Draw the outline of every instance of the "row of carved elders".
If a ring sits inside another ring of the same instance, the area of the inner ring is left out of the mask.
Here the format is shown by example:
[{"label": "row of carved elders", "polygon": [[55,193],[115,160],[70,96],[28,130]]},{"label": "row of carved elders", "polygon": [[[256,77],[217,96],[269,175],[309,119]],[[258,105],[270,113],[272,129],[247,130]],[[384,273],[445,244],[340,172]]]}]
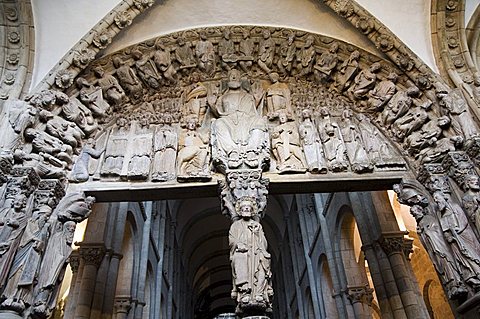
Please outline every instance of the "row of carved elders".
[{"label": "row of carved elders", "polygon": [[[480,253],[478,249],[478,242],[480,238],[479,228],[480,208],[480,189],[478,174],[467,174],[464,178],[462,203],[463,207],[458,203],[449,183],[449,178],[443,175],[432,175],[425,180],[425,185],[430,194],[424,194],[420,187],[406,183],[394,186],[394,190],[398,193],[400,202],[411,206],[411,212],[417,222],[417,230],[434,263],[436,269],[446,289],[449,298],[462,301],[480,291]],[[431,193],[432,203],[426,199]]]},{"label": "row of carved elders", "polygon": [[33,199],[34,195],[27,196],[22,190],[14,188],[9,190],[0,215],[0,309],[12,310],[20,314],[28,308],[31,315],[36,318],[47,318],[55,306],[56,302],[57,287],[61,281],[72,249],[71,246],[75,229],[77,223],[87,218],[95,199],[91,197],[87,197],[82,193],[72,193],[64,197],[53,210],[55,204],[52,198],[44,197]]}]

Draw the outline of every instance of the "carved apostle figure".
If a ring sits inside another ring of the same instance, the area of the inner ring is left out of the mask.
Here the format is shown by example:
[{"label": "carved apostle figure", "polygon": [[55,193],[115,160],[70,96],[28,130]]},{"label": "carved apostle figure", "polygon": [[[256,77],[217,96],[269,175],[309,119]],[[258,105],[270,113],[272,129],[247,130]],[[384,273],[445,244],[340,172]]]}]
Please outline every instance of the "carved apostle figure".
[{"label": "carved apostle figure", "polygon": [[228,168],[237,168],[244,164],[251,168],[259,168],[264,164],[264,160],[268,157],[268,133],[264,119],[260,116],[257,110],[257,103],[253,95],[242,89],[240,73],[237,69],[229,72],[228,90],[217,99],[215,96],[208,97],[209,104],[214,115],[218,117],[211,125],[212,131],[212,149],[214,161],[218,162]]},{"label": "carved apostle figure", "polygon": [[88,181],[90,175],[89,172],[89,163],[91,158],[98,159],[105,150],[105,149],[98,150],[94,147],[96,147],[96,140],[89,138],[86,143],[80,152],[74,165],[72,171],[71,176],[69,180],[72,182],[84,182]]},{"label": "carved apostle figure", "polygon": [[314,68],[314,75],[317,82],[325,82],[330,80],[331,74],[337,65],[338,61],[337,51],[338,51],[338,42],[333,42],[330,46],[328,52],[324,52],[316,58]]},{"label": "carved apostle figure", "polygon": [[477,234],[480,234],[480,187],[478,175],[470,174],[465,177],[464,184],[465,193],[462,199],[462,202],[465,209],[468,217],[470,221],[476,228]]},{"label": "carved apostle figure", "polygon": [[130,128],[128,121],[123,117],[119,117],[116,122],[116,125],[112,128],[108,138],[108,142],[106,148],[104,161],[101,172],[101,175],[114,176],[119,176],[121,175],[124,162],[125,152],[127,148],[128,139]]},{"label": "carved apostle figure", "polygon": [[450,123],[450,119],[446,116],[442,116],[438,118],[429,121],[425,124],[418,130],[413,132],[408,136],[406,137],[405,141],[408,146],[409,152],[413,154],[421,150],[434,144],[440,137],[444,129],[447,128]]},{"label": "carved apostle figure", "polygon": [[199,69],[203,71],[209,75],[213,75],[215,71],[215,63],[216,65],[214,47],[211,41],[209,41],[207,35],[205,31],[200,31],[199,34],[200,39],[197,43],[195,47],[195,54],[197,58],[197,62]]},{"label": "carved apostle figure", "polygon": [[295,33],[291,32],[288,36],[287,41],[284,41],[280,47],[279,54],[279,58],[277,64],[277,66],[281,74],[286,75],[290,74],[294,63],[296,51]]},{"label": "carved apostle figure", "polygon": [[112,59],[114,67],[116,68],[116,75],[119,83],[120,89],[123,88],[121,92],[125,91],[133,100],[138,100],[141,96],[143,91],[143,87],[141,83],[133,69],[123,60],[117,56]]},{"label": "carved apostle figure", "polygon": [[172,63],[172,59],[171,55],[170,50],[166,45],[164,41],[161,40],[156,43],[156,50],[153,56],[153,60],[158,70],[162,73],[164,78],[168,80],[171,85],[176,82],[175,76],[177,72]]},{"label": "carved apostle figure", "polygon": [[381,64],[377,62],[371,65],[369,69],[363,70],[356,76],[354,81],[348,90],[348,95],[352,100],[359,99],[363,99],[367,96],[368,92],[374,88],[377,80],[377,74],[381,68]]},{"label": "carved apostle figure", "polygon": [[391,72],[386,79],[379,82],[368,94],[368,100],[367,105],[368,103],[367,109],[374,111],[381,111],[384,107],[389,101],[395,93],[397,89],[395,84],[397,80],[398,76],[395,72]]},{"label": "carved apostle figure", "polygon": [[260,42],[259,45],[258,59],[257,62],[259,66],[265,73],[270,74],[273,61],[275,54],[275,41],[271,37],[271,33],[269,29],[265,29],[261,32],[263,37]]},{"label": "carved apostle figure", "polygon": [[450,195],[449,191],[437,191],[432,195],[435,201],[441,214],[440,218],[440,222],[443,233],[452,250],[454,257],[458,264],[460,272],[465,282],[471,286],[477,292],[480,288],[480,257],[478,247],[478,241],[469,225],[466,215],[460,206],[454,202]]},{"label": "carved apostle figure", "polygon": [[[123,89],[120,85],[118,81],[113,75],[105,73],[105,71],[99,65],[93,69],[94,74],[98,79],[98,84],[102,89],[103,95],[107,101],[111,103],[112,105],[116,106],[121,104],[125,98],[125,93]],[[114,66],[117,68],[115,65],[115,57],[114,60]]]},{"label": "carved apostle figure", "polygon": [[137,123],[133,140],[131,144],[132,150],[131,157],[129,162],[127,175],[129,179],[141,179],[143,180],[147,178],[150,172],[150,168],[153,142],[153,133],[150,128],[150,119],[146,116],[142,116]]},{"label": "carved apostle figure", "polygon": [[290,122],[286,112],[282,110],[278,112],[279,124],[273,130],[271,135],[272,139],[272,150],[277,162],[277,169],[279,173],[296,172],[305,172],[304,158],[302,150],[300,146],[300,137],[296,123],[290,120]]},{"label": "carved apostle figure", "polygon": [[357,74],[359,63],[358,61],[360,57],[359,51],[355,50],[350,55],[348,59],[344,61],[340,67],[340,69],[335,78],[335,82],[333,87],[337,92],[341,92],[348,88],[354,79]]},{"label": "carved apostle figure", "polygon": [[39,273],[38,282],[36,286],[36,297],[33,306],[32,312],[37,315],[42,316],[48,315],[55,306],[55,289],[63,277],[67,262],[72,250],[71,246],[76,226],[75,222],[71,221],[67,221],[63,223],[57,221],[53,228],[52,233],[46,248]]},{"label": "carved apostle figure", "polygon": [[8,272],[13,260],[22,235],[27,222],[27,217],[25,210],[26,210],[27,198],[24,194],[18,193],[11,203],[11,207],[5,207],[0,212],[0,287],[4,286],[8,277]]},{"label": "carved apostle figure", "polygon": [[74,149],[80,144],[82,139],[85,135],[81,129],[74,123],[67,121],[61,117],[57,116],[46,110],[42,110],[39,114],[40,120],[46,123],[45,131],[49,134],[59,139],[63,142],[69,145]]},{"label": "carved apostle figure", "polygon": [[461,281],[460,274],[455,261],[448,244],[444,238],[442,228],[438,219],[434,214],[425,214],[424,210],[421,206],[415,205],[412,206],[410,211],[417,221],[417,231],[420,235],[422,242],[429,253],[433,262],[434,266],[447,290],[448,297],[454,299],[464,296],[468,291]]},{"label": "carved apostle figure", "polygon": [[41,261],[45,247],[49,229],[49,225],[47,222],[51,214],[52,210],[50,206],[46,204],[42,204],[32,215],[31,219],[28,220],[26,227],[20,242],[8,276],[8,280],[2,295],[5,299],[0,307],[4,309],[18,310],[19,309],[25,309],[26,304],[31,305],[33,301],[32,289],[36,282]]},{"label": "carved apostle figure", "polygon": [[81,103],[78,99],[73,97],[68,100],[67,102],[62,105],[62,112],[65,117],[65,119],[76,124],[85,134],[87,136],[88,136],[96,131],[98,127],[98,123],[94,118],[90,110]]},{"label": "carved apostle figure", "polygon": [[299,126],[299,133],[303,148],[305,156],[307,167],[310,172],[315,173],[326,173],[327,169],[321,144],[320,138],[315,125],[312,121],[312,111],[309,109],[303,109],[302,112],[302,121]]},{"label": "carved apostle figure", "polygon": [[154,139],[154,155],[152,173],[152,181],[160,181],[160,182],[172,180],[175,178],[177,147],[178,143],[176,130],[172,126],[172,116],[167,113],[164,117],[164,125],[156,128]]},{"label": "carved apostle figure", "polygon": [[279,75],[274,72],[269,75],[272,83],[266,90],[266,96],[267,116],[270,121],[279,116],[279,112],[282,111],[286,113],[289,117],[293,116],[293,112],[291,104],[291,100],[290,91],[287,84],[279,82]]},{"label": "carved apostle figure", "polygon": [[396,120],[393,124],[391,129],[394,136],[400,140],[402,140],[411,133],[416,130],[422,127],[422,126],[429,118],[427,111],[431,105],[431,100],[429,102],[412,108],[404,115]]},{"label": "carved apostle figure", "polygon": [[271,298],[273,294],[271,283],[270,255],[267,251],[267,242],[261,224],[256,220],[257,210],[254,198],[244,198],[238,201],[236,207],[240,219],[233,222],[230,228],[229,233],[230,258],[233,276],[233,287],[231,295],[233,299],[237,301],[237,314],[248,312],[249,308],[259,308],[265,311],[271,310]]},{"label": "carved apostle figure", "polygon": [[177,181],[191,181],[195,180],[202,181],[207,181],[211,179],[209,168],[209,149],[208,145],[209,139],[208,134],[203,134],[196,129],[199,125],[197,116],[191,114],[187,119],[185,128],[181,132],[179,137],[178,148],[179,150],[177,158]]}]

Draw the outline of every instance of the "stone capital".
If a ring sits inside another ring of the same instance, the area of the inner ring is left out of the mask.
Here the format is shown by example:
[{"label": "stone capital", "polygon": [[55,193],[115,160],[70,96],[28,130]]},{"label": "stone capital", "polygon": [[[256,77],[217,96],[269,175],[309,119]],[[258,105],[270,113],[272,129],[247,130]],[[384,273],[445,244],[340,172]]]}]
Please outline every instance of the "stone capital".
[{"label": "stone capital", "polygon": [[69,258],[69,263],[73,273],[77,273],[80,265],[81,257],[80,259],[80,254],[78,250],[73,250]]},{"label": "stone capital", "polygon": [[383,232],[382,237],[379,241],[379,244],[386,254],[390,256],[391,255],[395,253],[400,253],[404,252],[404,235],[408,235],[408,232],[404,232],[398,231],[400,232],[396,232],[384,233]]},{"label": "stone capital", "polygon": [[80,246],[79,253],[81,257],[86,265],[93,265],[98,268],[100,265],[102,261],[105,254],[105,247],[104,245],[92,244],[94,245],[88,244],[84,244],[80,243]]}]

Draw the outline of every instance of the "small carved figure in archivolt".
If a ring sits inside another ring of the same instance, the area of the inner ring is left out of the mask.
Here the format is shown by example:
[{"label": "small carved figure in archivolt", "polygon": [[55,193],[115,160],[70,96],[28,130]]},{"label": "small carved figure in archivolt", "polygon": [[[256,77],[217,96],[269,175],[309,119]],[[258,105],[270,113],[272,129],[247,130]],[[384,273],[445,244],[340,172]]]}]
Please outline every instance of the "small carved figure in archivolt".
[{"label": "small carved figure in archivolt", "polygon": [[79,99],[92,113],[101,122],[110,112],[110,106],[103,96],[102,88],[98,86],[92,85],[84,78],[78,77],[76,81],[77,88],[79,89]]},{"label": "small carved figure in archivolt", "polygon": [[340,67],[340,69],[335,78],[335,81],[333,85],[334,90],[338,92],[342,92],[347,89],[348,89],[357,74],[359,66],[359,61],[360,55],[359,51],[355,50],[350,55],[348,59],[344,61]]},{"label": "small carved figure in archivolt", "polygon": [[140,80],[135,72],[130,65],[119,57],[115,56],[112,60],[113,64],[116,69],[116,75],[118,79],[119,85],[123,89],[121,92],[125,91],[132,100],[138,100],[142,96],[143,90],[143,86]]},{"label": "small carved figure in archivolt", "polygon": [[258,60],[257,62],[259,66],[265,73],[270,74],[273,63],[273,61],[275,54],[275,41],[271,37],[271,31],[265,28],[262,32],[262,38],[259,44]]},{"label": "small carved figure in archivolt", "polygon": [[153,60],[158,70],[162,73],[164,78],[168,80],[171,85],[176,82],[175,76],[177,72],[175,68],[172,63],[172,58],[170,48],[165,44],[164,40],[161,40],[156,43],[156,50],[153,56]]},{"label": "small carved figure in archivolt", "polygon": [[314,75],[317,82],[322,83],[331,80],[331,75],[337,65],[338,61],[338,57],[337,53],[338,49],[338,42],[333,42],[330,46],[328,51],[324,52],[320,55],[317,55],[314,66]]},{"label": "small carved figure in archivolt", "polygon": [[206,31],[201,30],[199,33],[200,40],[196,43],[195,50],[195,54],[197,58],[198,64],[199,69],[203,71],[209,75],[213,75],[215,71],[215,67],[216,63],[214,47],[211,41],[209,41],[207,35]]},{"label": "small carved figure in archivolt", "polygon": [[250,70],[253,63],[254,57],[254,42],[252,38],[250,37],[250,33],[248,30],[244,30],[243,33],[243,39],[240,41],[239,46],[239,51],[238,56],[239,64],[241,68],[245,73],[249,73]]},{"label": "small carved figure in archivolt", "polygon": [[[120,85],[118,81],[113,75],[106,73],[102,67],[96,66],[93,70],[94,74],[98,79],[98,84],[102,89],[103,95],[107,101],[111,103],[115,106],[120,105],[124,101],[125,97],[125,93],[123,89]],[[113,61],[115,63],[115,57]]]},{"label": "small carved figure in archivolt", "polygon": [[314,45],[315,38],[311,35],[308,35],[302,48],[297,51],[296,59],[297,61],[296,67],[297,69],[297,76],[300,77],[308,75],[313,71],[313,67],[315,60],[316,51]]},{"label": "small carved figure in archivolt", "polygon": [[295,61],[296,51],[297,49],[295,41],[295,33],[291,32],[288,36],[287,40],[282,43],[279,50],[279,58],[277,64],[279,71],[282,75],[290,75]]},{"label": "small carved figure in archivolt", "polygon": [[377,62],[371,65],[368,69],[363,70],[355,77],[354,81],[348,90],[347,93],[351,100],[359,100],[363,99],[367,97],[369,91],[373,89],[377,80],[377,74],[381,68],[381,64]]},{"label": "small carved figure in archivolt", "polygon": [[237,56],[235,53],[235,44],[231,38],[231,33],[229,28],[225,28],[224,33],[223,31],[223,36],[220,40],[218,46],[218,54],[221,59],[221,65],[225,70],[230,71],[237,61]]},{"label": "small carved figure in archivolt", "polygon": [[138,76],[150,87],[157,90],[160,86],[161,76],[156,68],[154,63],[149,56],[143,53],[139,49],[133,50],[131,54],[135,62],[135,66]]},{"label": "small carved figure in archivolt", "polygon": [[368,94],[367,109],[375,112],[382,111],[385,105],[388,103],[395,93],[397,89],[395,84],[397,80],[398,76],[395,72],[390,72],[387,78],[379,82]]},{"label": "small carved figure in archivolt", "polygon": [[190,42],[186,42],[184,38],[180,36],[177,40],[177,46],[175,50],[175,57],[177,61],[179,64],[179,70],[185,70],[196,67],[197,66],[195,60],[194,54]]},{"label": "small carved figure in archivolt", "polygon": [[413,99],[419,97],[420,93],[419,89],[416,86],[412,86],[405,90],[397,91],[385,106],[383,110],[379,115],[377,122],[388,126],[395,122],[399,118],[407,113],[413,103]]}]

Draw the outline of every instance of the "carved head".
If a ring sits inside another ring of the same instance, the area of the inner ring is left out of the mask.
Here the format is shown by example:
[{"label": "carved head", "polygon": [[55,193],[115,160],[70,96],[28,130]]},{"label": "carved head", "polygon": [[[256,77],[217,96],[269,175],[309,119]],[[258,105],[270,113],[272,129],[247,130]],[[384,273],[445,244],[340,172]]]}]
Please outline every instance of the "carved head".
[{"label": "carved head", "polygon": [[238,203],[237,201],[236,207],[238,215],[245,219],[249,219],[253,217],[257,214],[257,207],[256,203],[254,199],[249,197],[243,197]]},{"label": "carved head", "polygon": [[185,43],[185,41],[183,37],[178,37],[177,39],[177,43],[179,46],[183,46]]},{"label": "carved head", "polygon": [[353,51],[351,54],[351,58],[357,60],[360,56],[360,52],[357,50]]},{"label": "carved head", "polygon": [[374,73],[378,72],[381,68],[381,64],[378,62],[373,63],[370,67],[370,71],[373,73]]},{"label": "carved head", "polygon": [[310,36],[307,36],[305,44],[305,47],[309,47],[313,45],[315,39],[312,35],[308,35]]},{"label": "carved head", "polygon": [[442,116],[437,119],[437,123],[438,127],[442,128],[446,128],[450,124],[450,120],[448,116]]},{"label": "carved head", "polygon": [[195,115],[191,115],[187,117],[186,122],[186,127],[187,129],[192,131],[195,130],[198,125],[198,117]]},{"label": "carved head", "polygon": [[136,60],[140,60],[143,56],[143,53],[139,50],[135,50],[131,52],[132,57]]},{"label": "carved head", "polygon": [[72,221],[66,221],[63,225],[63,232],[65,236],[66,242],[69,245],[71,245],[73,241],[76,225],[76,223]]},{"label": "carved head", "polygon": [[292,31],[288,36],[287,41],[289,45],[293,44],[293,43],[295,39],[295,35]]},{"label": "carved head", "polygon": [[200,39],[205,40],[207,40],[207,33],[203,30],[202,29],[199,33],[199,35]]},{"label": "carved head", "polygon": [[21,194],[17,194],[14,198],[13,204],[12,204],[14,209],[17,211],[19,211],[25,207],[27,202],[27,197],[23,194],[19,193]]},{"label": "carved head", "polygon": [[465,186],[465,190],[468,190],[479,191],[480,189],[479,179],[477,175],[472,174],[468,174],[465,178],[464,184]]},{"label": "carved head", "polygon": [[126,118],[122,117],[119,117],[116,122],[117,127],[124,127],[126,126],[128,122],[127,122]]},{"label": "carved head", "polygon": [[240,71],[234,69],[229,72],[229,78],[228,87],[234,89],[239,88],[241,85],[241,75]]},{"label": "carved head", "polygon": [[288,115],[284,110],[280,110],[278,113],[279,122],[282,124],[286,123],[288,120]]},{"label": "carved head", "polygon": [[266,39],[270,38],[271,34],[270,30],[266,29],[265,28],[262,32],[263,38]]},{"label": "carved head", "polygon": [[231,33],[229,28],[225,28],[224,32],[223,33],[224,38],[228,40],[230,39],[230,35]]},{"label": "carved head", "polygon": [[[94,75],[99,78],[103,77],[105,72],[103,68],[101,66],[97,66],[93,68]],[[121,62],[121,59],[117,57],[113,58],[113,63],[116,69],[117,68],[119,67],[120,66],[116,64],[116,61],[120,60]]]},{"label": "carved head", "polygon": [[88,87],[89,85],[88,81],[84,78],[82,77],[78,77],[76,81],[76,85],[78,89],[82,89],[84,87]]},{"label": "carved head", "polygon": [[275,72],[271,72],[269,75],[269,77],[272,83],[274,83],[278,82],[279,78],[279,74]]},{"label": "carved head", "polygon": [[406,90],[408,96],[415,97],[419,96],[420,92],[420,91],[417,86],[412,86],[408,88],[407,91]]},{"label": "carved head", "polygon": [[332,53],[336,53],[338,50],[339,46],[337,42],[333,42],[330,47],[329,51]]},{"label": "carved head", "polygon": [[304,109],[303,109],[301,114],[303,119],[308,119],[306,118],[310,119],[312,115],[312,113],[311,109],[307,108],[306,108]]},{"label": "carved head", "polygon": [[397,79],[398,79],[398,75],[394,72],[390,72],[387,77],[387,79],[393,82],[394,83],[396,83]]}]

